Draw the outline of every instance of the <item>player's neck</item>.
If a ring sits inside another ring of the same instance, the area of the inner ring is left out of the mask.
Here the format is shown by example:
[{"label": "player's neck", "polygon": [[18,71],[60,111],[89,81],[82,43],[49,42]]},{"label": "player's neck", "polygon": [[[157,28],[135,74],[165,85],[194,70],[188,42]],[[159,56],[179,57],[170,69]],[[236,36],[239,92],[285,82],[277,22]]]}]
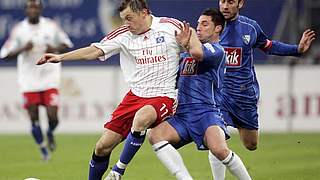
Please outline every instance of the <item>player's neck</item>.
[{"label": "player's neck", "polygon": [[235,16],[227,20],[227,21],[231,22],[236,20],[239,16],[239,11]]},{"label": "player's neck", "polygon": [[145,29],[147,32],[148,28],[149,30],[152,24],[153,17],[150,15],[148,15],[146,21],[146,29]]},{"label": "player's neck", "polygon": [[150,15],[146,17],[146,22],[144,28],[141,29],[143,30],[139,33],[137,34],[139,35],[143,34],[149,31],[151,27],[152,23],[152,16]]},{"label": "player's neck", "polygon": [[28,21],[29,23],[34,25],[39,23],[40,19],[39,21],[40,18],[28,18]]}]

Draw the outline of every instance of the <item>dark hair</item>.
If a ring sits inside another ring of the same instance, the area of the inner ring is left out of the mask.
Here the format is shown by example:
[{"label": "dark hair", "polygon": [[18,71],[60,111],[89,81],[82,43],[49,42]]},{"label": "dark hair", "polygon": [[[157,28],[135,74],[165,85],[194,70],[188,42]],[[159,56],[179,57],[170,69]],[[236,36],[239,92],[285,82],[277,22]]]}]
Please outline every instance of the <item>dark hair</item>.
[{"label": "dark hair", "polygon": [[151,12],[146,1],[147,0],[122,0],[120,3],[120,5],[118,9],[119,12],[121,12],[129,6],[133,12],[138,12],[144,10],[142,9],[146,9],[148,14],[152,13]]},{"label": "dark hair", "polygon": [[219,25],[223,26],[222,27],[221,33],[222,32],[225,26],[225,19],[223,15],[219,10],[213,8],[209,8],[205,10],[204,10],[202,14],[202,15],[211,16],[212,22],[213,22],[215,26]]}]

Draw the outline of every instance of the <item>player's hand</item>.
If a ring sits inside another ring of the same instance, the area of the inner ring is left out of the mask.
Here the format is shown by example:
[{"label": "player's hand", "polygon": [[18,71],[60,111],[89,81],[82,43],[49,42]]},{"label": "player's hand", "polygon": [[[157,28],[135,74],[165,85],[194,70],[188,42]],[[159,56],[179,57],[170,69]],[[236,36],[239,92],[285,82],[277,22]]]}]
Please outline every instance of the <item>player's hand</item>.
[{"label": "player's hand", "polygon": [[179,33],[176,31],[175,32],[175,36],[178,43],[183,47],[187,49],[188,49],[187,47],[189,46],[189,42],[192,34],[192,30],[190,28],[190,24],[185,21],[183,21],[183,27],[180,23],[179,25],[181,30]]},{"label": "player's hand", "polygon": [[47,63],[57,63],[61,62],[61,56],[57,54],[46,53],[48,54],[44,54],[36,64],[39,65],[41,65]]},{"label": "player's hand", "polygon": [[23,49],[23,51],[30,51],[33,47],[33,43],[32,42],[28,42]]},{"label": "player's hand", "polygon": [[306,52],[307,52],[307,51],[310,47],[313,40],[315,40],[315,35],[316,35],[314,31],[309,29],[307,29],[303,34],[298,47],[298,52],[302,54]]}]

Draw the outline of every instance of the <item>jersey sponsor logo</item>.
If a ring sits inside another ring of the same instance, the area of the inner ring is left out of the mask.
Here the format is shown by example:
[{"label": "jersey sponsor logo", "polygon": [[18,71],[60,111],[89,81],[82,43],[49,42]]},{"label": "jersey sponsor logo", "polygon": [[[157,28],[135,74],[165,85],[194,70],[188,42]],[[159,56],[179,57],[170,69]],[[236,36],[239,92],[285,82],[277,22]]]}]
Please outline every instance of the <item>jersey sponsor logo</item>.
[{"label": "jersey sponsor logo", "polygon": [[156,38],[156,42],[157,44],[165,42],[164,36],[161,36]]},{"label": "jersey sponsor logo", "polygon": [[248,45],[250,42],[251,36],[249,35],[246,35],[242,36],[242,38],[245,44]]},{"label": "jersey sponsor logo", "polygon": [[242,48],[238,47],[235,47],[231,48],[225,48],[225,51],[227,54],[226,66],[229,67],[240,67],[242,63]]},{"label": "jersey sponsor logo", "polygon": [[143,49],[141,54],[143,55],[141,56],[137,56],[135,57],[137,65],[138,64],[142,64],[140,65],[147,64],[151,64],[163,62],[167,60],[168,59],[166,55],[153,55],[153,50],[151,49]]},{"label": "jersey sponsor logo", "polygon": [[190,57],[188,57],[184,59],[183,64],[182,70],[180,74],[186,76],[196,75],[197,73],[198,65],[198,61],[197,61]]}]

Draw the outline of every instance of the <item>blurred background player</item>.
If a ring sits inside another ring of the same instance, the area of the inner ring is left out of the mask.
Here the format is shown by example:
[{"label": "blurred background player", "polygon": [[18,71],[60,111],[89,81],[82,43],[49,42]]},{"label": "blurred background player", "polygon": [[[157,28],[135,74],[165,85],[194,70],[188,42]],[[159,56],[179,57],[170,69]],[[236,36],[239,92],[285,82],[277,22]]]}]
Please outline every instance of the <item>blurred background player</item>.
[{"label": "blurred background player", "polygon": [[209,150],[218,157],[221,162],[227,166],[231,173],[241,180],[249,180],[251,179],[241,159],[227,147],[226,139],[228,136],[226,132],[226,125],[218,108],[214,97],[218,88],[220,88],[222,84],[225,68],[226,55],[223,48],[219,43],[219,36],[223,29],[225,22],[223,15],[217,10],[213,9],[209,9],[204,11],[198,20],[197,30],[197,34],[200,40],[200,42],[193,31],[189,45],[187,40],[191,33],[189,26],[185,22],[183,31],[176,36],[178,42],[189,51],[180,56],[181,58],[178,85],[178,105],[177,110],[174,115],[150,131],[149,135],[149,139],[158,158],[178,180],[188,180],[192,178],[188,172],[179,153],[172,145],[181,146],[194,140],[199,150]]},{"label": "blurred background player", "polygon": [[120,2],[119,10],[121,19],[124,21],[124,25],[108,34],[102,41],[77,50],[62,54],[46,54],[39,60],[38,64],[53,63],[68,60],[89,59],[95,59],[99,57],[104,61],[113,55],[120,53],[120,64],[126,80],[129,84],[130,90],[113,113],[111,119],[104,125],[105,129],[103,134],[96,144],[95,150],[90,161],[89,180],[100,180],[107,169],[110,157],[112,151],[122,140],[126,139],[123,150],[117,163],[109,173],[107,179],[120,179],[125,170],[125,168],[139,149],[144,141],[147,128],[152,127],[162,122],[165,117],[171,115],[175,96],[176,77],[178,69],[180,46],[176,41],[174,32],[179,30],[179,26],[180,22],[171,18],[161,18],[151,15],[147,4],[145,0],[124,0]]},{"label": "blurred background player", "polygon": [[[249,150],[256,150],[258,142],[258,122],[257,105],[259,98],[259,87],[254,68],[253,52],[254,48],[258,48],[268,54],[284,56],[299,56],[305,53],[309,48],[312,42],[315,38],[315,32],[311,30],[306,30],[303,34],[301,39],[299,45],[292,45],[273,40],[269,40],[256,21],[244,16],[239,15],[240,10],[244,4],[244,0],[219,0],[220,10],[223,14],[227,22],[224,30],[221,36],[220,44],[224,47],[227,54],[226,71],[223,86],[221,90],[217,95],[217,99],[221,107],[223,117],[228,124],[238,129],[241,139],[245,147]],[[224,179],[225,175],[225,166],[209,152],[209,160],[213,170],[214,178],[218,180]]]},{"label": "blurred background player", "polygon": [[44,66],[36,66],[37,61],[45,52],[60,52],[71,46],[72,48],[72,43],[68,37],[55,22],[48,18],[41,16],[42,8],[42,4],[40,0],[26,0],[25,10],[26,18],[15,26],[11,32],[10,36],[1,49],[1,58],[11,58],[17,56],[18,62],[17,66],[18,70],[18,83],[24,98],[24,106],[28,112],[29,117],[31,121],[31,129],[32,135],[36,142],[40,147],[44,161],[50,158],[43,136],[39,121],[39,106],[41,105],[45,106],[48,119],[48,128],[46,133],[48,142],[48,147],[52,152],[56,146],[53,133],[58,124],[58,103],[59,95],[58,90],[60,79],[61,64],[48,64]]}]

